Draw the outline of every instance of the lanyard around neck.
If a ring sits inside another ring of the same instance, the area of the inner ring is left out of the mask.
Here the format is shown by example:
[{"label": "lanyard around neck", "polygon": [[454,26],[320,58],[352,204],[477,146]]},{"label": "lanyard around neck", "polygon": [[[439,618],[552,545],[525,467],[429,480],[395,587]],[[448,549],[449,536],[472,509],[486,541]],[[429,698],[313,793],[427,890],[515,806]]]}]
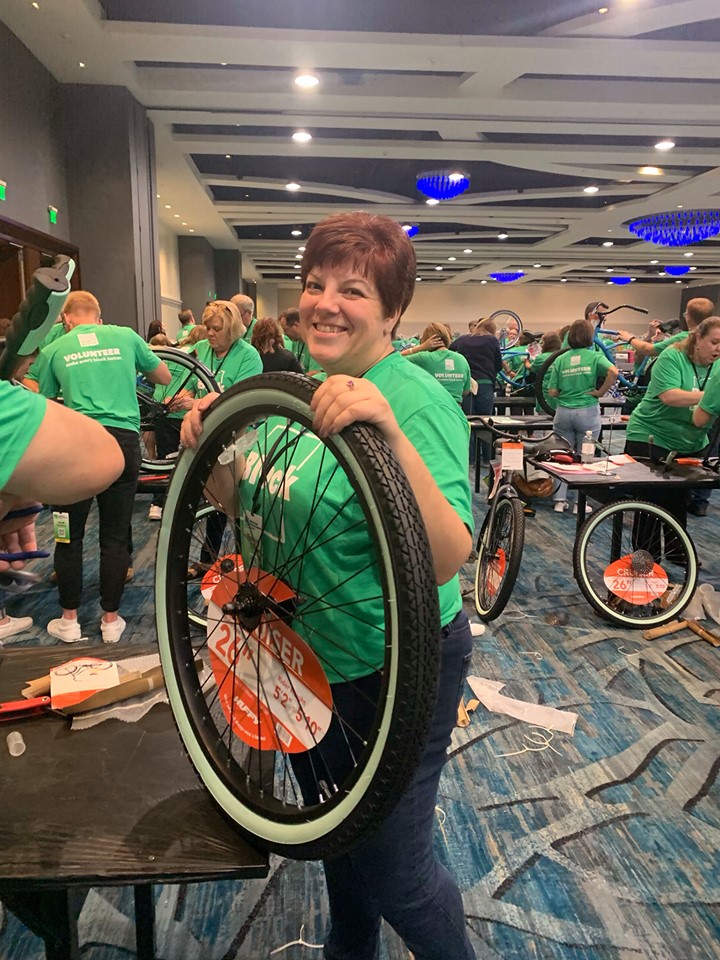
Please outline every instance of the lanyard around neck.
[{"label": "lanyard around neck", "polygon": [[694,362],[690,361],[694,372],[696,389],[700,391],[704,391],[706,385],[712,370],[713,364],[712,362],[708,367],[702,385],[700,385],[698,371],[696,367]]}]

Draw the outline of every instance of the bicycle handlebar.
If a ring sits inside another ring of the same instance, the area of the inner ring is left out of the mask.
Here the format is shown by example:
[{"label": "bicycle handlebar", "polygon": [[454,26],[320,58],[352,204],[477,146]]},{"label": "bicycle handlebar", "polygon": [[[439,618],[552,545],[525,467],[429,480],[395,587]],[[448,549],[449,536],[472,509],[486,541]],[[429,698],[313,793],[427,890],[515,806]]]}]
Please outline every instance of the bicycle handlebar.
[{"label": "bicycle handlebar", "polygon": [[[613,313],[623,309],[629,309],[639,313],[647,315],[650,310],[628,304],[623,304],[613,308],[609,308],[606,304],[598,303],[596,310],[599,318],[597,326],[601,327],[605,321],[606,317]],[[608,308],[602,311],[598,308],[604,307]]]},{"label": "bicycle handlebar", "polygon": [[539,444],[549,439],[555,433],[552,429],[547,433],[540,436],[536,436],[530,437],[519,432],[511,433],[500,430],[494,423],[492,417],[485,417],[481,415],[472,415],[467,418],[469,423],[479,423],[486,427],[492,434],[500,438],[504,438],[515,441],[521,441],[530,444]]}]

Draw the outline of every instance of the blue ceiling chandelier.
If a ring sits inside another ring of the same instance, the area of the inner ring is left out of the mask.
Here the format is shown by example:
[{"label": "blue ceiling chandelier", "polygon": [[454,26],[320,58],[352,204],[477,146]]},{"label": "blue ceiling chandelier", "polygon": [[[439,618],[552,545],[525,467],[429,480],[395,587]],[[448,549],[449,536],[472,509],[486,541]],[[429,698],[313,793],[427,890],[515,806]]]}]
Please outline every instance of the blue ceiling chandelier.
[{"label": "blue ceiling chandelier", "polygon": [[623,286],[631,282],[631,278],[624,276],[616,276],[611,278],[610,279],[610,283]]},{"label": "blue ceiling chandelier", "polygon": [[505,283],[516,281],[525,275],[523,271],[516,271],[514,272],[501,272],[491,273],[490,277],[498,282]]},{"label": "blue ceiling chandelier", "polygon": [[469,178],[464,174],[456,171],[436,171],[418,174],[416,184],[418,190],[426,196],[439,201],[452,199],[462,194],[468,189],[470,182]]},{"label": "blue ceiling chandelier", "polygon": [[689,272],[690,267],[686,265],[681,265],[677,266],[665,266],[665,272],[672,276],[683,276]]},{"label": "blue ceiling chandelier", "polygon": [[406,233],[409,238],[413,238],[415,236],[419,233],[419,225],[415,224],[403,224],[402,228]]},{"label": "blue ceiling chandelier", "polygon": [[685,246],[703,241],[720,234],[720,210],[676,210],[656,214],[625,224],[630,231],[643,240],[660,245],[675,246]]}]

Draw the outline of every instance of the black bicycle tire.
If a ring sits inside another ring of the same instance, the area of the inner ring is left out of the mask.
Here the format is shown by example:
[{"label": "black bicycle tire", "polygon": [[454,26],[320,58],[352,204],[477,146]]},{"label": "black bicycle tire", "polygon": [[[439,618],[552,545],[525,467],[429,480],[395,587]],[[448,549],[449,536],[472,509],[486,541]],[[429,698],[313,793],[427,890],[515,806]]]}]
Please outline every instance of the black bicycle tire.
[{"label": "black bicycle tire", "polygon": [[[485,622],[490,622],[496,619],[504,610],[510,597],[519,573],[524,545],[525,520],[523,506],[517,497],[503,497],[499,501],[494,512],[489,510],[483,522],[477,543],[477,562],[475,576],[475,605],[479,618]],[[487,576],[489,555],[484,542],[487,527],[492,517],[495,526],[501,522],[501,511],[510,510],[511,547],[507,557],[504,575],[492,602],[486,606],[480,602],[479,583]]]},{"label": "black bicycle tire", "polygon": [[535,384],[535,393],[536,403],[545,413],[554,418],[556,410],[551,407],[546,398],[543,391],[543,381],[548,371],[556,359],[571,349],[567,347],[554,352],[544,361],[537,374]]},{"label": "black bicycle tire", "polygon": [[[184,450],[178,460],[174,481],[170,486],[159,537],[156,577],[156,611],[161,659],[175,721],[189,758],[215,804],[236,828],[269,850],[300,859],[316,859],[343,851],[377,828],[407,787],[422,753],[432,713],[437,680],[439,624],[437,590],[425,528],[405,475],[378,431],[366,424],[355,424],[326,441],[338,458],[352,457],[357,479],[383,507],[373,514],[374,533],[385,535],[393,587],[397,595],[397,607],[389,621],[394,625],[395,635],[386,642],[386,656],[392,655],[395,680],[384,745],[380,745],[374,774],[364,777],[347,816],[327,830],[323,828],[323,811],[331,802],[304,809],[304,837],[297,842],[287,826],[242,806],[246,799],[222,795],[219,771],[212,782],[202,773],[209,760],[198,755],[197,726],[188,706],[196,673],[186,662],[190,647],[189,631],[180,632],[179,603],[173,604],[172,578],[164,566],[165,560],[180,555],[181,533],[189,502],[189,491],[195,482],[193,468],[212,449],[226,422],[235,422],[240,408],[259,414],[253,403],[261,397],[273,397],[273,415],[285,416],[282,402],[302,404],[309,411],[309,402],[318,384],[295,374],[263,374],[233,387],[212,405],[205,420],[205,430],[197,451]],[[314,810],[317,818],[310,822],[307,810]]]},{"label": "black bicycle tire", "polygon": [[[641,500],[630,499],[617,501],[607,504],[587,518],[578,532],[573,549],[573,569],[575,578],[584,597],[595,611],[605,619],[631,629],[644,629],[660,626],[678,617],[691,598],[697,583],[698,564],[694,545],[690,537],[674,517],[663,508],[655,504]],[[664,523],[669,525],[685,548],[688,576],[685,584],[678,597],[679,601],[669,606],[655,617],[645,617],[636,620],[611,609],[598,595],[589,582],[590,578],[586,571],[585,556],[588,542],[592,534],[603,521],[618,511],[631,509],[640,510],[652,513]]]},{"label": "black bicycle tire", "polygon": [[[184,366],[201,380],[208,392],[219,392],[218,384],[210,369],[193,355],[172,347],[159,347],[153,351],[160,360],[170,362],[180,366]],[[140,473],[164,473],[172,470],[176,461],[176,457],[168,458],[150,458],[143,456],[141,462]],[[147,398],[139,389],[137,393],[139,406],[142,412],[141,402]]]},{"label": "black bicycle tire", "polygon": [[513,342],[507,345],[507,348],[511,348],[516,345],[523,330],[523,323],[519,315],[513,311],[500,309],[493,312],[487,319],[494,321],[500,315],[510,317],[516,321],[518,328],[517,336]]}]

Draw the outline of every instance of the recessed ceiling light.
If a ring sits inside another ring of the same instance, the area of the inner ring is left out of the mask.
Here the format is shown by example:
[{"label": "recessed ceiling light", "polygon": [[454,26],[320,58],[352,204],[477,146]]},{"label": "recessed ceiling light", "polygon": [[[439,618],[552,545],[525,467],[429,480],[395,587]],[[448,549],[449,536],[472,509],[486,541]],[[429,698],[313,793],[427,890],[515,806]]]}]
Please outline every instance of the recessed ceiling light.
[{"label": "recessed ceiling light", "polygon": [[226,159],[231,159],[231,155],[227,154],[225,156]]},{"label": "recessed ceiling light", "polygon": [[300,190],[302,186],[296,182],[290,182],[286,184],[285,189],[291,192],[296,192]]},{"label": "recessed ceiling light", "polygon": [[485,285],[487,282],[486,280],[482,280],[480,281],[481,285]]},{"label": "recessed ceiling light", "polygon": [[599,192],[599,187],[592,185],[590,186],[584,187],[583,192],[587,194],[594,194],[598,192]]},{"label": "recessed ceiling light", "polygon": [[631,282],[636,282],[637,277],[631,277]]},{"label": "recessed ceiling light", "polygon": [[607,283],[605,284],[612,285],[612,281],[610,280],[609,280],[605,282]]},{"label": "recessed ceiling light", "polygon": [[655,144],[655,149],[661,151],[669,151],[675,147],[675,141],[668,139],[660,141]]},{"label": "recessed ceiling light", "polygon": [[464,175],[459,172],[453,172],[448,175],[448,180],[451,182],[456,182],[464,179]]},{"label": "recessed ceiling light", "polygon": [[665,271],[660,271],[658,275],[662,277],[666,276],[667,275]]},{"label": "recessed ceiling light", "polygon": [[179,220],[180,216],[180,215],[177,214],[173,214],[174,218],[178,218]]},{"label": "recessed ceiling light", "polygon": [[683,282],[680,280],[675,280],[676,285],[677,284],[681,284]]},{"label": "recessed ceiling light", "polygon": [[222,66],[226,66],[228,65],[227,62],[221,62],[220,65]]},{"label": "recessed ceiling light", "polygon": [[171,209],[171,205],[170,204],[166,204],[163,206],[167,209]]},{"label": "recessed ceiling light", "polygon": [[305,251],[306,247],[304,246],[300,246],[299,248],[298,246],[298,251],[302,253]]},{"label": "recessed ceiling light", "polygon": [[683,205],[682,204],[678,204],[677,207],[677,209],[683,209]]},{"label": "recessed ceiling light", "polygon": [[33,0],[32,4],[31,4],[34,9],[38,10],[40,9],[39,4],[36,0]]},{"label": "recessed ceiling light", "polygon": [[80,68],[85,68],[86,65],[85,62],[79,61],[78,65],[79,65]]},{"label": "recessed ceiling light", "polygon": [[432,206],[439,204],[439,200],[435,198],[429,198],[426,200],[426,204]]},{"label": "recessed ceiling light", "polygon": [[193,228],[189,228],[189,232],[192,233],[196,232],[195,231]]},{"label": "recessed ceiling light", "polygon": [[560,278],[560,282],[567,282],[567,278]]},{"label": "recessed ceiling light", "polygon": [[298,230],[294,230],[290,232],[292,236],[297,237],[302,235],[302,231]]},{"label": "recessed ceiling light", "polygon": [[306,131],[301,130],[293,133],[292,138],[295,142],[302,143],[306,143],[312,140],[312,135]]},{"label": "recessed ceiling light", "polygon": [[532,265],[534,266],[532,267],[537,268],[541,268],[542,266],[542,264],[540,263],[536,263]]},{"label": "recessed ceiling light", "polygon": [[656,259],[652,260],[650,262],[651,265],[655,265],[659,263],[660,262]]},{"label": "recessed ceiling light", "polygon": [[296,260],[301,260],[303,259],[302,254],[296,254],[295,257]]},{"label": "recessed ceiling light", "polygon": [[463,251],[464,254],[470,254],[474,251],[470,248],[465,248]]},{"label": "recessed ceiling light", "polygon": [[499,233],[496,237],[500,240],[504,240],[508,238],[508,234],[506,233]]},{"label": "recessed ceiling light", "polygon": [[161,198],[161,195],[160,194],[156,194],[156,198],[159,199]]},{"label": "recessed ceiling light", "polygon": [[315,75],[308,73],[302,73],[295,77],[294,81],[297,86],[306,89],[312,88],[318,85],[319,80]]},{"label": "recessed ceiling light", "polygon": [[187,226],[187,222],[183,221],[181,225],[186,226]]},{"label": "recessed ceiling light", "polygon": [[614,245],[613,241],[604,241],[602,245],[604,246],[602,247],[611,247]]},{"label": "recessed ceiling light", "polygon": [[612,273],[614,269],[615,268],[607,268],[606,271],[608,273]]},{"label": "recessed ceiling light", "polygon": [[691,257],[694,255],[693,252],[689,252],[691,251],[684,253],[684,257]]},{"label": "recessed ceiling light", "polygon": [[638,173],[642,175],[651,176],[660,176],[664,173],[663,169],[655,166],[643,166],[638,169]]},{"label": "recessed ceiling light", "polygon": [[416,282],[421,282],[423,278],[421,277],[416,277]]},{"label": "recessed ceiling light", "polygon": [[608,7],[602,7],[598,9],[598,13],[600,14],[604,14],[608,13]]},{"label": "recessed ceiling light", "polygon": [[456,257],[452,256],[451,256],[447,258],[449,262],[450,261],[456,261],[457,259]]},{"label": "recessed ceiling light", "polygon": [[697,270],[697,267],[695,266],[690,266],[690,268],[689,268],[691,272]]},{"label": "recessed ceiling light", "polygon": [[297,280],[301,280],[301,276],[299,275],[295,275],[294,279]]},{"label": "recessed ceiling light", "polygon": [[435,267],[436,272],[437,271],[442,271],[443,269],[443,267],[439,265]]}]

